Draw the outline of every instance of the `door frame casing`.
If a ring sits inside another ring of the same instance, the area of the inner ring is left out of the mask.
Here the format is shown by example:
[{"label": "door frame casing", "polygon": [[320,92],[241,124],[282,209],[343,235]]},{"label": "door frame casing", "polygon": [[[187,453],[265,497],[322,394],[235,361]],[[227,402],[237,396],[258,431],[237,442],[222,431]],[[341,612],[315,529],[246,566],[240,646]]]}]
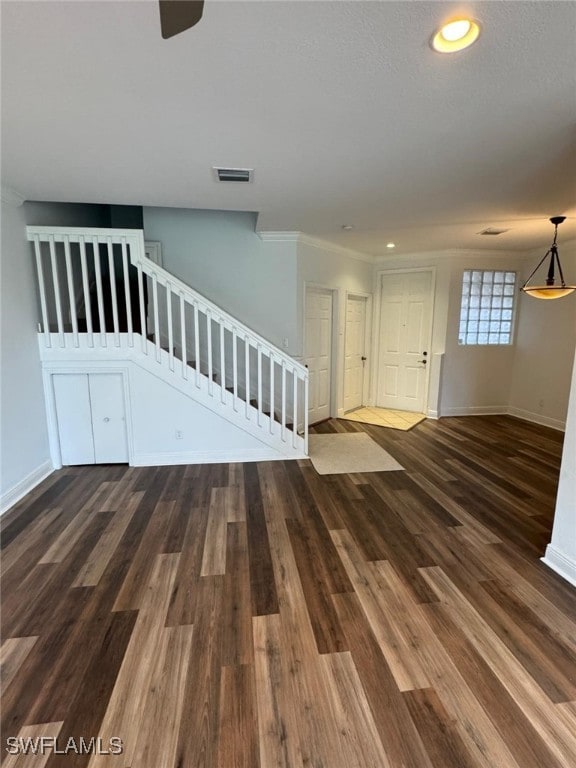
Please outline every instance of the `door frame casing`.
[{"label": "door frame casing", "polygon": [[373,340],[373,294],[360,291],[346,290],[344,297],[343,319],[344,325],[341,374],[342,378],[342,407],[338,409],[338,416],[344,416],[345,376],[345,357],[347,326],[347,306],[349,298],[361,298],[366,300],[366,309],[364,339],[364,353],[367,357],[367,364],[365,368],[363,380],[362,405],[371,405],[372,378]]},{"label": "door frame casing", "polygon": [[379,380],[381,340],[380,336],[382,303],[382,281],[386,275],[425,272],[431,273],[430,297],[430,316],[428,350],[428,362],[426,369],[423,404],[423,412],[428,414],[429,408],[430,377],[433,355],[432,347],[435,316],[436,288],[436,266],[426,266],[425,267],[399,268],[378,270],[376,274],[376,302],[373,317],[373,349],[372,356],[375,363],[372,367],[370,404],[375,405],[377,399]]},{"label": "door frame casing", "polygon": [[304,293],[303,305],[302,330],[302,362],[306,365],[306,326],[307,298],[309,289],[331,294],[332,321],[331,326],[331,335],[330,352],[331,356],[330,367],[330,394],[329,398],[330,408],[330,419],[336,415],[338,398],[339,393],[337,391],[339,357],[338,340],[339,290],[333,286],[309,281],[304,281],[303,289]]}]

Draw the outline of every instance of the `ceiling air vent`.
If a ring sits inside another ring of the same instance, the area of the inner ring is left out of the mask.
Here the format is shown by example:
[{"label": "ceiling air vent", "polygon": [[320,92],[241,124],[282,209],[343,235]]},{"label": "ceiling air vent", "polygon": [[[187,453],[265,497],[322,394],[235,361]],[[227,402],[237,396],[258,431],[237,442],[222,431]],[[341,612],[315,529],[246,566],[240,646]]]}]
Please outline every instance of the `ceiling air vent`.
[{"label": "ceiling air vent", "polygon": [[493,227],[489,227],[476,234],[483,235],[492,236],[496,236],[504,233],[510,230],[508,229],[501,229]]},{"label": "ceiling air vent", "polygon": [[221,182],[229,182],[248,183],[253,181],[253,169],[225,168],[215,167],[214,170],[217,180]]}]

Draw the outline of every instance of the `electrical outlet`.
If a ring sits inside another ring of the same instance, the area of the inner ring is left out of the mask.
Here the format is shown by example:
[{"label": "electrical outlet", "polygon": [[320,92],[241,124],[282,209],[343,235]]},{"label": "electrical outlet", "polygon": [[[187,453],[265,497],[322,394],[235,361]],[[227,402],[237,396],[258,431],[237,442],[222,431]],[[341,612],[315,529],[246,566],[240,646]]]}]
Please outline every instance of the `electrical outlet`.
[{"label": "electrical outlet", "polygon": [[284,349],[288,349],[289,345],[289,341],[287,337],[284,337],[283,340],[283,347]]},{"label": "electrical outlet", "polygon": [[179,440],[183,439],[183,432],[180,430],[176,430],[175,433],[175,437],[178,441]]},{"label": "electrical outlet", "polygon": [[542,408],[543,408],[545,403],[544,399],[540,399],[538,403],[539,407]]}]

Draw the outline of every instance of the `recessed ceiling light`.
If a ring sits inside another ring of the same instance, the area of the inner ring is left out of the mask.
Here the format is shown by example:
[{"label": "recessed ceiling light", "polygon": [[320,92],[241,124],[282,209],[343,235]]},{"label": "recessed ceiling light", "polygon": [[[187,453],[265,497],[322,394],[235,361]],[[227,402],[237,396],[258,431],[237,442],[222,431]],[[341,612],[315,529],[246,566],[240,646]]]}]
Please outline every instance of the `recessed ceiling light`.
[{"label": "recessed ceiling light", "polygon": [[354,229],[354,226],[349,224],[345,224],[347,225],[342,225],[342,227],[341,228],[346,231],[349,231]]},{"label": "recessed ceiling light", "polygon": [[387,243],[386,247],[390,249],[395,248],[395,243],[391,242],[390,242],[388,243]]},{"label": "recessed ceiling light", "polygon": [[431,42],[432,48],[438,52],[445,53],[453,53],[465,49],[474,43],[480,35],[480,27],[474,20],[462,18],[452,21],[442,26],[434,35]]}]

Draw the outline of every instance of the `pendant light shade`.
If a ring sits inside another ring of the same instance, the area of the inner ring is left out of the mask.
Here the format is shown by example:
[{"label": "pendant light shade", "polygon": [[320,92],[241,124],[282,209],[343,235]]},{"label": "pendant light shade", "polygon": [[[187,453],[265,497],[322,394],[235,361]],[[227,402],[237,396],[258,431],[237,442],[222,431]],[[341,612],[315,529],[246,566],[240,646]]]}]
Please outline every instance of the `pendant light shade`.
[{"label": "pendant light shade", "polygon": [[[522,287],[523,291],[534,298],[550,300],[560,298],[570,294],[576,290],[576,285],[566,285],[558,253],[557,242],[557,233],[558,225],[562,223],[566,217],[562,216],[551,217],[550,221],[555,227],[553,244],[538,264]],[[545,284],[534,285],[530,285],[530,281],[550,254],[550,259]],[[558,284],[556,284],[555,270],[556,264],[558,268],[559,278]]]}]

